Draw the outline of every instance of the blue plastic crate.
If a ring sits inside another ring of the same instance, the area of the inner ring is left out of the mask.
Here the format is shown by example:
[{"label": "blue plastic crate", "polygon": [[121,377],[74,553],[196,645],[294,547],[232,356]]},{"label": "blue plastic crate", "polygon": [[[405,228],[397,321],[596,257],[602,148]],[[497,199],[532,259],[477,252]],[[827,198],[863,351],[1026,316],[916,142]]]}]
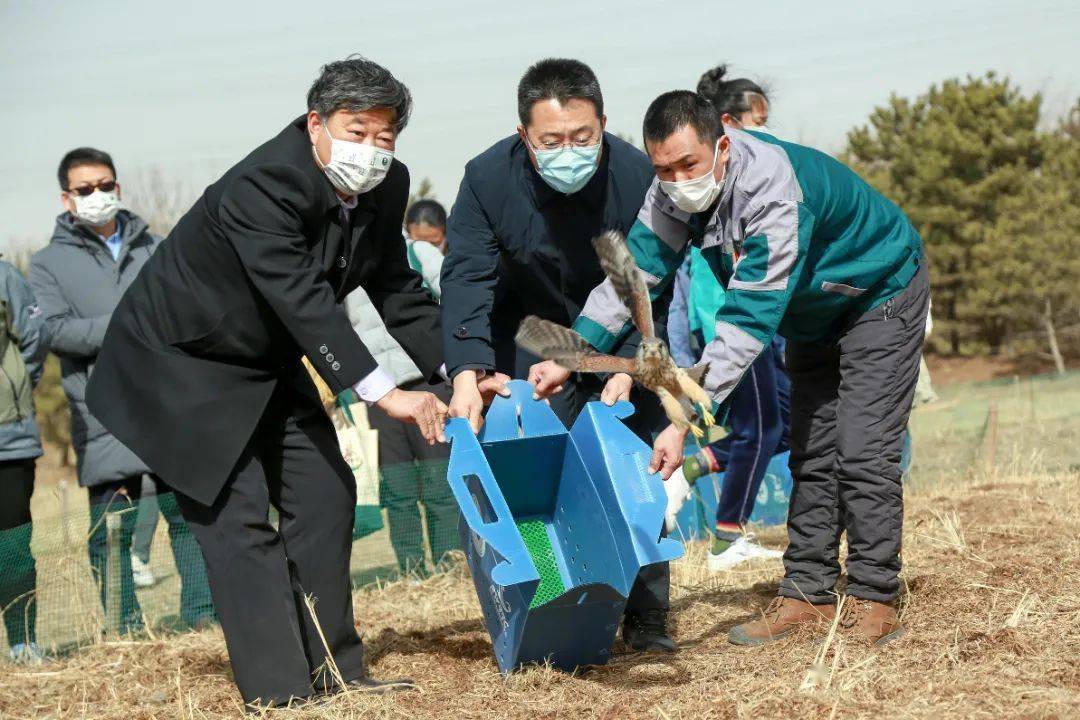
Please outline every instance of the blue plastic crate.
[{"label": "blue plastic crate", "polygon": [[661,479],[646,472],[651,450],[620,421],[634,412],[629,402],[610,407],[598,402],[589,403],[568,432],[545,402],[532,400],[533,387],[524,381],[510,382],[511,398],[495,398],[478,439],[463,418],[449,421],[447,432],[452,444],[448,480],[462,512],[461,529],[463,544],[500,671],[509,672],[525,664],[547,662],[563,670],[606,663],[634,580],[642,567],[682,556],[681,543],[660,537],[666,501]]}]

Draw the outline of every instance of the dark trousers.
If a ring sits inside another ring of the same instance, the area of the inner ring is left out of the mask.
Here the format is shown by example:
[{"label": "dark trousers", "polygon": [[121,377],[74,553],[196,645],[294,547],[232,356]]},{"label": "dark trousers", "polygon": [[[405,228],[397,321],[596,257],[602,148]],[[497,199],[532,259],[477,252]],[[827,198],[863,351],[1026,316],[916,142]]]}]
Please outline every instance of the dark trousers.
[{"label": "dark trousers", "polygon": [[[118,597],[120,604],[120,632],[139,630],[143,626],[142,611],[135,593],[131,567],[132,539],[135,527],[138,503],[141,498],[144,478],[140,475],[122,481],[89,486],[90,526],[88,549],[91,568],[99,587],[102,605],[106,610],[110,593],[106,517],[107,513],[119,513],[121,526],[117,576],[120,582]],[[176,498],[159,479],[153,478],[160,510],[167,522],[172,552],[181,583],[180,616],[190,627],[214,619],[214,610],[202,555],[196,542],[181,514]]]},{"label": "dark trousers", "polygon": [[[631,590],[626,607],[627,613],[636,613],[653,609],[669,610],[670,572],[669,564],[665,562],[645,566],[640,571]],[[565,385],[563,391],[550,397],[551,407],[563,423],[569,428],[588,402],[598,400],[603,387],[601,379],[594,375],[575,374]],[[656,396],[641,389],[635,385],[629,397],[635,408],[635,413],[625,420],[628,427],[645,442],[651,446],[654,435],[666,425],[667,420]],[[662,536],[666,536],[666,529],[662,528]]]},{"label": "dark trousers", "polygon": [[790,407],[790,382],[782,361],[782,342],[773,341],[755,361],[730,396],[729,418],[731,433],[708,448],[725,469],[716,514],[716,523],[744,525],[752,513],[758,492],[772,456],[787,449],[789,439]]},{"label": "dark trousers", "polygon": [[[214,601],[224,634],[237,686],[245,702],[277,704],[313,693],[313,677],[320,690],[328,677],[314,677],[326,665],[327,653],[304,600],[309,595],[314,602],[315,614],[333,658],[346,682],[360,677],[364,670],[362,644],[354,625],[349,569],[356,487],[353,474],[341,455],[334,428],[316,399],[281,382],[252,437],[215,502],[210,507],[178,494],[179,505],[203,551]],[[271,505],[278,511],[279,524],[276,529],[268,517]]]},{"label": "dark trousers", "polygon": [[788,518],[789,545],[784,557],[786,572],[779,594],[820,603],[832,602],[840,570],[838,555],[841,533],[848,532],[847,592],[853,596],[878,602],[890,602],[898,592],[903,506],[900,463],[902,446],[916,385],[929,297],[928,273],[924,265],[903,292],[873,310],[846,322],[835,346],[788,342],[787,365],[792,381],[791,464],[794,483]]},{"label": "dark trousers", "polygon": [[[447,552],[461,547],[458,529],[459,510],[447,480],[449,447],[447,443],[427,444],[417,426],[392,419],[377,407],[369,408],[369,423],[378,433],[380,476],[380,504],[386,509],[391,543],[400,569],[404,572],[425,573],[425,550],[419,505],[424,507],[432,562],[438,564]],[[403,390],[431,392],[448,404],[450,393],[445,383],[431,384],[422,380],[402,385]]]},{"label": "dark trousers", "polygon": [[30,508],[35,476],[35,459],[0,461],[0,613],[2,613],[9,645],[13,646],[21,643],[34,642],[36,637],[36,602],[33,596],[36,585],[36,564],[30,548],[32,530]]}]

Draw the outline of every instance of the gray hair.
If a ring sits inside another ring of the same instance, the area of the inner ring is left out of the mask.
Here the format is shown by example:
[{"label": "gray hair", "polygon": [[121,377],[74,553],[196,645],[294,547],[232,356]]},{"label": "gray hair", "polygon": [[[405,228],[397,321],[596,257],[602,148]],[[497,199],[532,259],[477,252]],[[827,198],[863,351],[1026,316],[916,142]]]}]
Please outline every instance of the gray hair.
[{"label": "gray hair", "polygon": [[390,108],[395,114],[395,129],[400,133],[408,123],[412,107],[412,99],[409,89],[382,66],[355,53],[344,60],[328,63],[322,67],[319,76],[312,85],[307,96],[308,109],[316,111],[321,117],[326,118],[337,110],[356,112],[382,107]]}]

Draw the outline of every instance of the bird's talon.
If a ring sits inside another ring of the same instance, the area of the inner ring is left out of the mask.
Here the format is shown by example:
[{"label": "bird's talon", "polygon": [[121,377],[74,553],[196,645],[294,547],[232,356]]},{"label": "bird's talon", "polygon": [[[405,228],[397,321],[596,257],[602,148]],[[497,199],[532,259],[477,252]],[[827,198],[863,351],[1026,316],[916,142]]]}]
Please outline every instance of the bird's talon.
[{"label": "bird's talon", "polygon": [[705,432],[701,429],[694,425],[691,425],[689,429],[694,436],[694,437],[699,439],[705,437]]}]

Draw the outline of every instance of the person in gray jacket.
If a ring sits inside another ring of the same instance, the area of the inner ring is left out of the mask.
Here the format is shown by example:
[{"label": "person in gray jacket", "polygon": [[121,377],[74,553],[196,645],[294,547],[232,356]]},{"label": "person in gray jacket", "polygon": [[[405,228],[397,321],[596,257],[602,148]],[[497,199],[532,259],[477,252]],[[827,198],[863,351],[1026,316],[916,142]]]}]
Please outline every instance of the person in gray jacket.
[{"label": "person in gray jacket", "polygon": [[[64,155],[58,173],[64,212],[58,216],[51,242],[31,258],[30,281],[44,316],[52,352],[60,358],[63,387],[71,408],[71,436],[77,459],[78,483],[88,488],[90,505],[89,561],[99,583],[103,606],[107,597],[108,559],[104,518],[106,512],[127,508],[140,499],[143,476],[150,472],[143,462],[115,438],[89,412],[85,399],[86,386],[115,306],[161,241],[150,233],[146,221],[120,206],[120,190],[111,156],[99,150],[80,147]],[[201,627],[213,621],[214,613],[201,552],[181,516],[175,500],[162,485],[158,488],[160,508],[168,523],[174,558],[181,578],[181,616],[190,626]],[[123,512],[120,569],[121,632],[141,629],[142,615],[133,587],[130,548],[135,512]]]},{"label": "person in gray jacket", "polygon": [[[427,443],[417,428],[393,419],[375,405],[369,408],[369,424],[377,431],[380,472],[380,504],[386,509],[391,542],[402,573],[424,576],[428,573],[419,505],[424,507],[428,533],[428,550],[437,569],[448,551],[458,548],[458,509],[446,479],[449,445]],[[418,368],[388,331],[365,292],[359,287],[345,298],[344,305],[353,328],[383,368],[393,375],[396,386],[405,390],[422,390],[433,393],[444,402],[449,402],[449,387],[443,382],[427,383]],[[438,301],[440,294],[439,281],[445,244],[446,211],[437,201],[424,199],[412,204],[405,215],[407,255],[410,266],[424,277],[424,285]]]},{"label": "person in gray jacket", "polygon": [[32,392],[41,377],[47,348],[42,315],[30,287],[17,268],[0,260],[0,605],[12,661],[19,663],[35,663],[44,658],[36,643],[36,605],[34,598],[36,583],[36,564],[30,548],[31,530],[30,501],[34,486],[36,458],[43,454],[38,427],[35,421]]},{"label": "person in gray jacket", "polygon": [[[401,573],[424,576],[428,573],[419,505],[423,504],[427,521],[429,550],[436,567],[447,552],[458,547],[458,509],[446,479],[449,447],[446,443],[428,444],[415,425],[407,425],[392,418],[374,405],[368,410],[369,424],[377,431],[380,472],[380,504],[386,509],[391,542]],[[418,368],[388,331],[364,290],[358,288],[345,297],[344,305],[353,328],[382,368],[392,375],[396,386],[405,390],[421,390],[434,393],[442,402],[449,402],[449,388],[442,382],[428,383]],[[421,274],[429,291],[437,299],[442,253],[432,244],[403,236],[410,266]],[[412,205],[406,215],[406,228],[414,229],[419,225],[416,206],[427,207],[436,202],[423,200]],[[424,216],[424,229],[433,224],[435,215],[430,212]],[[445,210],[440,223],[445,231]],[[420,243],[419,254],[413,247]]]},{"label": "person in gray jacket", "polygon": [[[446,479],[449,445],[445,443],[428,444],[415,425],[407,425],[392,418],[373,404],[368,410],[369,424],[377,431],[380,475],[380,504],[386,509],[391,542],[401,573],[424,576],[428,574],[419,505],[424,505],[432,561],[437,565],[446,552],[458,547],[457,530],[458,509]],[[357,288],[345,298],[344,305],[354,329],[381,367],[391,374],[397,387],[409,391],[425,391],[433,393],[444,402],[449,402],[449,388],[442,382],[428,383],[417,367],[386,329],[370,300],[362,288]]]}]

